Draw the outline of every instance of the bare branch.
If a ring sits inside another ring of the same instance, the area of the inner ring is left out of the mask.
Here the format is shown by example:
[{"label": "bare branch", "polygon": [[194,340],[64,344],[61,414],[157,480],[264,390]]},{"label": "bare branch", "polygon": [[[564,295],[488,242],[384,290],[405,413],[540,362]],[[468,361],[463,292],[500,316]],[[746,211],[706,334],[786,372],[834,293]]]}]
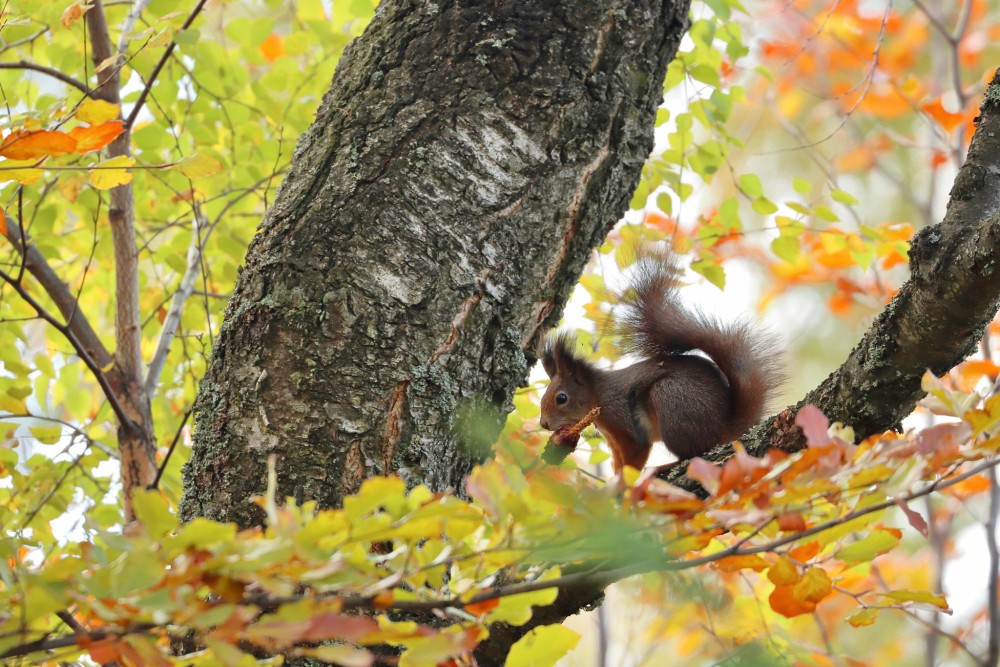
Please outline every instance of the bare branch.
[{"label": "bare branch", "polygon": [[167,359],[171,344],[178,328],[185,303],[194,291],[195,284],[200,273],[202,253],[202,241],[201,234],[206,222],[200,212],[196,210],[187,255],[185,272],[178,287],[173,296],[171,304],[163,322],[156,349],[149,364],[144,387],[147,396],[151,399],[155,393],[159,379]]},{"label": "bare branch", "polygon": [[24,268],[39,282],[47,294],[53,301],[66,322],[65,326],[72,332],[91,358],[103,369],[112,362],[112,357],[106,349],[78,304],[68,285],[56,274],[26,233],[22,236],[21,227],[18,221],[5,213],[7,232],[7,236],[18,253],[21,254]]},{"label": "bare branch", "polygon": [[85,94],[89,92],[89,88],[85,84],[70,76],[54,68],[27,61],[10,62],[0,63],[0,69],[12,69],[36,71],[45,74],[79,90]]},{"label": "bare branch", "polygon": [[117,51],[120,55],[124,55],[127,50],[129,42],[128,37],[146,6],[149,4],[150,0],[135,0],[128,15],[122,25]]},{"label": "bare branch", "polygon": [[24,287],[21,283],[4,271],[0,269],[0,279],[9,284],[28,305],[36,312],[39,317],[54,327],[63,334],[73,347],[75,351],[97,380],[110,404],[116,416],[124,427],[130,429],[135,428],[135,422],[123,406],[115,387],[104,370],[91,356],[72,330],[49,313]]}]

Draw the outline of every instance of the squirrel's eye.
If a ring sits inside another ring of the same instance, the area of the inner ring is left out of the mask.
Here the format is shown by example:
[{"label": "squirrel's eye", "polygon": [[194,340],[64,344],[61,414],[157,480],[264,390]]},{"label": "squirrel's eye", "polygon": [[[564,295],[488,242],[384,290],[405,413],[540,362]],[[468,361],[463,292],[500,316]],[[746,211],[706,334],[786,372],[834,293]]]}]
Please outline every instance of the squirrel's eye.
[{"label": "squirrel's eye", "polygon": [[563,392],[557,394],[555,399],[557,405],[565,405],[568,401],[568,395]]}]

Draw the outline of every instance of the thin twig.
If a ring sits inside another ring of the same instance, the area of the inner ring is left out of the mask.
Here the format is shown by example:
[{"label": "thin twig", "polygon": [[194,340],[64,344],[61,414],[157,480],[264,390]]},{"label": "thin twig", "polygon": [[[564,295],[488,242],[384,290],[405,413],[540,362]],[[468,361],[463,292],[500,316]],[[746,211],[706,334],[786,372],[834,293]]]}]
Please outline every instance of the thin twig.
[{"label": "thin twig", "polygon": [[192,408],[188,408],[184,415],[181,423],[174,435],[173,439],[157,473],[156,477],[148,489],[157,489],[161,478],[180,438],[184,428],[192,412]]},{"label": "thin twig", "polygon": [[[147,79],[146,84],[140,94],[131,112],[125,122],[126,129],[130,129],[133,125],[147,98],[160,72],[170,58],[173,51],[176,47],[176,41],[171,41],[165,51]],[[200,13],[208,0],[200,0],[179,30],[187,30]]]},{"label": "thin twig", "polygon": [[[66,321],[65,327],[73,332],[74,336],[100,368],[106,368],[112,361],[112,357],[106,349],[67,285],[55,272],[26,233],[22,231],[20,220],[15,220],[5,212],[7,235],[22,259],[22,265],[40,284]],[[16,283],[22,282],[17,278]]]},{"label": "thin twig", "polygon": [[94,376],[104,393],[120,423],[125,427],[134,429],[136,425],[119,400],[116,392],[102,366],[97,363],[83,344],[77,337],[74,331],[51,315],[26,289],[11,276],[0,269],[0,280],[7,282],[30,307],[35,310],[36,314],[42,319],[58,330],[70,343],[77,354]]}]

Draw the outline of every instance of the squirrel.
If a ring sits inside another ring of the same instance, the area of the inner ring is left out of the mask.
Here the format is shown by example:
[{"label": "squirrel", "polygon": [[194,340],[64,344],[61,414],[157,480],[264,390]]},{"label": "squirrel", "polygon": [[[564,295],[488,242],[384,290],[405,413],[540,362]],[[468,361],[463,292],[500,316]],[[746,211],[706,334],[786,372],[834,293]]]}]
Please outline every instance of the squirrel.
[{"label": "squirrel", "polygon": [[[556,435],[584,419],[595,408],[599,408],[594,423],[612,449],[614,473],[620,474],[626,465],[642,470],[655,440],[663,441],[668,450],[683,460],[703,454],[715,446],[738,438],[761,418],[783,378],[774,338],[745,321],[724,324],[712,316],[685,307],[678,296],[678,269],[674,255],[647,252],[636,261],[627,287],[614,297],[617,320],[616,332],[623,351],[639,355],[642,360],[621,369],[605,370],[574,354],[575,336],[567,333],[548,334],[541,348],[542,365],[551,380],[541,400],[541,426]],[[708,357],[686,353],[698,349]]]}]

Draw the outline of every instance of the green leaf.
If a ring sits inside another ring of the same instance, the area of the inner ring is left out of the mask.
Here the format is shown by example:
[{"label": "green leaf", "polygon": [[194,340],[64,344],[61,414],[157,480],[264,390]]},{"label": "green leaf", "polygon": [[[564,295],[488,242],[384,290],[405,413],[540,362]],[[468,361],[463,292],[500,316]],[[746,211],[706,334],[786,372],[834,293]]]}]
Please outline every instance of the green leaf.
[{"label": "green leaf", "polygon": [[819,205],[813,208],[812,213],[817,217],[828,222],[837,222],[841,219],[832,210],[827,207],[822,205]]},{"label": "green leaf", "polygon": [[751,204],[752,209],[757,213],[761,215],[769,215],[777,212],[778,208],[771,200],[764,197],[759,197],[753,200]]},{"label": "green leaf", "polygon": [[508,667],[519,667],[525,665],[531,665],[535,667],[550,667],[576,646],[580,638],[578,633],[566,627],[558,625],[536,627],[513,645],[504,664]]},{"label": "green leaf", "polygon": [[30,431],[35,438],[44,444],[54,444],[59,441],[62,435],[62,427],[59,425],[53,425],[51,426],[34,426],[30,427]]},{"label": "green leaf", "polygon": [[749,197],[754,198],[758,198],[763,196],[763,187],[759,178],[756,174],[748,173],[740,176],[738,180],[740,189]]},{"label": "green leaf", "polygon": [[780,236],[771,243],[771,249],[774,254],[780,258],[790,263],[794,263],[799,255],[800,246],[798,238],[791,236]]},{"label": "green leaf", "polygon": [[808,195],[811,191],[813,186],[810,182],[802,178],[795,177],[792,182],[794,190],[798,193],[804,195]]},{"label": "green leaf", "polygon": [[171,513],[166,501],[159,491],[155,490],[140,489],[133,492],[133,502],[138,520],[142,522],[150,535],[155,538],[159,538],[173,531],[179,525],[177,516]]},{"label": "green leaf", "polygon": [[858,201],[854,196],[847,192],[839,189],[834,189],[831,194],[832,198],[838,202],[847,205],[852,205],[857,203]]},{"label": "green leaf", "polygon": [[852,565],[859,563],[872,561],[876,556],[886,553],[896,547],[899,542],[899,537],[887,530],[875,530],[863,539],[839,550],[835,555],[836,558]]},{"label": "green leaf", "polygon": [[691,264],[692,270],[706,278],[711,283],[720,289],[725,289],[725,274],[724,269],[713,261],[705,260],[699,260]]},{"label": "green leaf", "polygon": [[660,193],[657,197],[656,202],[657,208],[666,215],[672,215],[673,207],[673,199],[668,193]]},{"label": "green leaf", "polygon": [[200,31],[192,28],[191,29],[181,30],[174,34],[174,40],[177,44],[184,45],[192,45],[197,43],[200,38]]}]

